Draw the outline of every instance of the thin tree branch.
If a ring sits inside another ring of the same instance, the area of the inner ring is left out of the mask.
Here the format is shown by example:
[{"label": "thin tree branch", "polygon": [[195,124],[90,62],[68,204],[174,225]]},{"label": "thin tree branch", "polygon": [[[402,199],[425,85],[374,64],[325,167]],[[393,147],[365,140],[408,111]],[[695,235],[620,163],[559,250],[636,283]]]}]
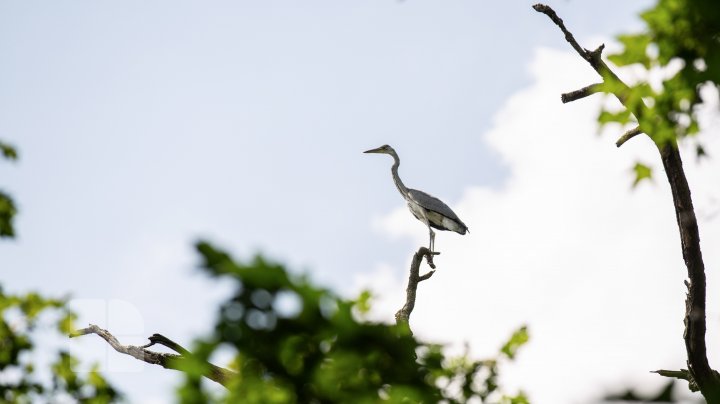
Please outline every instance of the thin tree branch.
[{"label": "thin tree branch", "polygon": [[162,335],[157,333],[147,338],[151,341],[142,347],[143,349],[148,348],[156,344],[165,346],[180,354],[186,356],[191,354],[188,350],[181,346],[177,343]]},{"label": "thin tree branch", "polygon": [[[183,371],[186,368],[183,366],[186,361],[190,360],[191,353],[180,345],[160,334],[154,334],[149,338],[150,343],[143,346],[123,345],[110,332],[95,325],[91,324],[89,327],[78,330],[68,336],[72,338],[90,334],[96,334],[105,340],[117,352],[131,356],[139,360],[150,364],[162,366],[164,368]],[[235,372],[206,362],[207,369],[204,376],[226,387],[227,387],[230,381],[236,374]],[[145,349],[155,344],[163,345],[179,353],[180,354],[164,353],[155,352]]]},{"label": "thin tree branch", "polygon": [[546,5],[538,3],[532,6],[536,11],[546,14],[561,30],[565,36],[566,41],[577,51],[577,53],[587,60],[589,52],[580,46],[576,40],[571,32],[567,30],[562,19],[557,15],[553,9]]},{"label": "thin tree branch", "polygon": [[636,127],[631,129],[625,132],[616,142],[616,147],[620,147],[626,142],[632,138],[642,133],[639,126]]},{"label": "thin tree branch", "polygon": [[[684,337],[687,354],[688,372],[705,398],[710,403],[720,403],[720,375],[710,367],[706,353],[706,278],[699,240],[699,232],[689,187],[676,140],[656,142],[671,190],[681,241],[682,253],[688,273],[689,280],[686,301],[685,328]],[[631,105],[627,102],[631,89],[611,71],[600,57],[602,46],[592,52],[583,49],[567,29],[563,22],[548,5],[537,4],[532,7],[537,11],[547,15],[563,32],[567,41],[600,75],[606,84],[611,84],[610,88],[616,89],[613,93],[624,106],[635,116],[639,123],[638,132],[650,134],[643,124],[643,116],[649,116],[646,104],[641,100]],[[628,136],[623,142],[632,137]]]},{"label": "thin tree branch", "polygon": [[678,371],[666,370],[659,370],[650,372],[652,373],[656,373],[662,376],[672,378],[688,381],[690,390],[694,392],[699,391],[698,387],[689,371],[686,369],[682,369]]},{"label": "thin tree branch", "polygon": [[[409,319],[415,304],[417,288],[419,283],[430,278],[434,273],[435,266],[433,260],[434,255],[438,255],[440,252],[433,252],[425,247],[420,247],[418,251],[415,254],[411,263],[407,289],[406,290],[406,301],[403,307],[395,313],[396,324],[409,324]],[[422,262],[424,257],[433,270],[421,276],[419,274],[419,268]]]},{"label": "thin tree branch", "polygon": [[602,83],[595,83],[580,89],[566,93],[561,94],[561,100],[563,103],[567,103],[578,100],[599,92],[602,85]]},{"label": "thin tree branch", "polygon": [[[582,47],[581,47],[570,31],[566,28],[563,21],[550,6],[542,4],[536,4],[532,6],[536,11],[547,15],[561,30],[564,34],[566,40],[580,56],[588,62],[598,74],[602,77],[605,84],[613,84],[612,88],[619,88],[613,94],[625,105],[631,89],[613,72],[609,68],[600,57],[604,48],[604,44],[602,44],[592,52]],[[641,121],[641,116],[646,114],[645,110],[648,108],[640,101],[638,106],[629,110],[634,114],[638,121]]]}]

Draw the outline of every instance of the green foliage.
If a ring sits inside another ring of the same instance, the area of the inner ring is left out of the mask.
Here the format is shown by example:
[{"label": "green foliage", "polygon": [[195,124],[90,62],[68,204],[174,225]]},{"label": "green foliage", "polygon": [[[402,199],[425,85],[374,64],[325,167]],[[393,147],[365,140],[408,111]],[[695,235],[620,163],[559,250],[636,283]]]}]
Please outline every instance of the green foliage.
[{"label": "green foliage", "polygon": [[17,150],[12,146],[0,140],[0,153],[2,153],[2,156],[9,160],[17,160],[18,156]]},{"label": "green foliage", "polygon": [[[221,306],[214,333],[195,344],[193,361],[186,365],[186,381],[178,390],[181,402],[310,403],[329,403],[336,402],[369,403],[383,402],[394,403],[433,403],[443,400],[449,403],[479,402],[525,403],[528,399],[522,394],[511,397],[503,394],[497,383],[498,363],[513,358],[517,350],[528,338],[525,328],[517,331],[503,348],[502,356],[490,360],[472,361],[465,355],[455,358],[445,357],[441,346],[423,343],[414,338],[407,327],[365,321],[361,317],[369,308],[370,293],[363,293],[358,300],[346,300],[325,289],[314,286],[306,277],[292,276],[281,266],[258,257],[248,263],[239,263],[223,252],[206,243],[199,243],[197,247],[202,257],[202,267],[212,276],[232,279],[237,285],[234,295]],[[220,347],[230,348],[236,353],[232,366],[238,373],[225,396],[214,396],[201,388],[200,380],[206,369],[208,359]]]},{"label": "green foliage", "polygon": [[503,347],[501,348],[501,352],[506,355],[510,359],[514,359],[517,352],[520,347],[527,343],[529,339],[529,335],[526,326],[523,326],[516,331],[515,331],[511,337]]},{"label": "green foliage", "polygon": [[631,113],[628,109],[624,109],[617,112],[611,112],[607,110],[602,110],[598,118],[599,123],[604,125],[608,123],[615,122],[622,124],[625,124],[629,122],[631,118]]},{"label": "green foliage", "polygon": [[[13,237],[15,233],[13,225],[13,220],[17,212],[16,206],[10,196],[0,190],[0,238],[9,237]],[[0,156],[12,161],[17,160],[18,155],[15,148],[1,141],[0,142]]]},{"label": "green foliage", "polygon": [[0,287],[0,402],[10,403],[50,402],[59,397],[70,397],[74,403],[107,403],[119,401],[120,395],[95,368],[84,379],[74,370],[78,363],[77,359],[65,352],[60,352],[51,367],[52,373],[52,381],[42,381],[35,374],[35,365],[30,361],[29,357],[35,347],[32,336],[35,330],[47,316],[58,318],[56,322],[59,330],[69,330],[74,316],[67,308],[63,300],[46,298],[36,293],[30,293],[23,295],[13,295],[5,294]]},{"label": "green foliage", "polygon": [[623,66],[635,63],[640,63],[646,68],[650,68],[652,62],[647,51],[652,39],[648,34],[637,34],[635,35],[622,35],[618,36],[618,39],[624,48],[622,53],[609,56],[609,59],[615,64],[619,66]]},{"label": "green foliage", "polygon": [[633,173],[634,171],[635,178],[633,182],[633,187],[637,186],[640,182],[644,180],[648,180],[652,178],[652,169],[648,166],[638,162],[633,168]]},{"label": "green foliage", "polygon": [[13,237],[15,233],[13,225],[13,220],[17,212],[17,210],[13,201],[10,196],[0,191],[0,238],[5,237]]},{"label": "green foliage", "polygon": [[[607,57],[618,66],[638,64],[645,68],[645,79],[634,85],[624,97],[632,99],[628,109],[637,119],[642,131],[646,133],[659,145],[696,134],[699,130],[695,108],[704,101],[699,94],[700,87],[705,84],[720,85],[720,8],[716,0],[659,0],[655,6],[640,15],[646,26],[644,31],[636,34],[624,34],[617,37],[623,46],[623,51]],[[654,92],[648,84],[650,68],[666,68],[672,63],[680,69],[662,82],[662,91]],[[601,125],[610,122],[628,123],[628,115],[602,111],[599,118]],[[700,154],[703,150],[700,145],[697,150]],[[641,99],[645,101],[645,105],[640,104]]]}]

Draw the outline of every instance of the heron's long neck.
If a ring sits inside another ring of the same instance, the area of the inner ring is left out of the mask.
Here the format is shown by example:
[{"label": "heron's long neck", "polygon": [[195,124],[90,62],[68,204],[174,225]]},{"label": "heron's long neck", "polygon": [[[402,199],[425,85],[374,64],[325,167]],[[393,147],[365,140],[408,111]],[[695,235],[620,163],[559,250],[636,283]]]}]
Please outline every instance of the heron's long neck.
[{"label": "heron's long neck", "polygon": [[391,169],[393,180],[397,188],[404,198],[407,198],[408,190],[403,183],[399,176],[398,172],[398,168],[400,164],[399,158],[396,154],[392,154],[393,160],[394,158],[394,163]]}]

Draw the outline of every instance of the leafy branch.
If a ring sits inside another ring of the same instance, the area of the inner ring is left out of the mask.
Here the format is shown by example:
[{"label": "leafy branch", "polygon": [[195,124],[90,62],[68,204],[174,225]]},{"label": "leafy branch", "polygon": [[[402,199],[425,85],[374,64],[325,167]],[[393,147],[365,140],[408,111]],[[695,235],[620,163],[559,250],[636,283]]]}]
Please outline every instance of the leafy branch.
[{"label": "leafy branch", "polygon": [[[710,367],[706,353],[706,277],[700,245],[698,225],[694,210],[689,186],[685,175],[677,142],[679,136],[687,133],[687,128],[677,128],[676,120],[667,118],[672,115],[658,113],[657,103],[652,110],[642,98],[654,95],[647,85],[639,85],[633,88],[624,83],[601,59],[603,44],[593,51],[581,47],[552,8],[543,4],[535,4],[533,8],[549,17],[565,35],[565,39],[578,54],[603,78],[603,82],[593,88],[601,87],[604,92],[614,95],[626,109],[607,119],[626,122],[631,114],[639,123],[638,128],[632,130],[621,137],[618,141],[618,146],[642,132],[648,135],[656,145],[670,185],[681,242],[682,253],[690,280],[685,282],[687,287],[684,337],[687,354],[688,371],[658,371],[659,374],[674,377],[682,374],[692,387],[696,386],[709,403],[720,403],[720,375]],[[616,62],[628,63],[644,56],[648,42],[638,45],[643,50],[632,48],[636,43],[620,38],[626,45],[625,53],[615,58]],[[649,168],[636,166],[636,171],[644,176],[649,176]]]},{"label": "leafy branch", "polygon": [[[466,355],[447,357],[441,345],[423,343],[414,337],[407,326],[411,308],[403,322],[388,324],[365,321],[360,314],[367,308],[367,293],[356,300],[343,299],[330,291],[312,285],[306,277],[292,275],[281,266],[259,257],[246,263],[236,261],[228,254],[206,243],[199,243],[197,247],[201,257],[203,269],[212,276],[235,282],[237,291],[221,306],[213,333],[196,341],[191,351],[159,334],[152,335],[145,346],[122,345],[110,332],[94,325],[71,333],[72,337],[97,334],[118,352],[148,363],[183,372],[185,381],[178,391],[181,403],[207,402],[281,403],[330,402],[441,402],[454,403],[487,402],[509,404],[527,404],[527,397],[521,392],[515,395],[505,395],[497,381],[501,363],[514,359],[518,349],[529,340],[525,327],[516,330],[494,359],[472,360]],[[208,359],[220,346],[236,350],[230,370],[210,364]],[[419,266],[424,259],[432,263],[433,254],[422,247],[416,254],[411,270],[415,275],[414,288],[433,273],[419,276]],[[205,390],[200,381],[209,378],[227,387],[224,396]],[[156,344],[168,347],[176,353],[160,353],[147,349]]]}]

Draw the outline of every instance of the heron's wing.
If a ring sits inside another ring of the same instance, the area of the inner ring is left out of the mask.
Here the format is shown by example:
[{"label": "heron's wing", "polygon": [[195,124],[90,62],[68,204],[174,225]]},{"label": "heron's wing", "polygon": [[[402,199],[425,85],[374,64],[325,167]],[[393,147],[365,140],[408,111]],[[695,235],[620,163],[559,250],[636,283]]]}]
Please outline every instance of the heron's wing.
[{"label": "heron's wing", "polygon": [[436,212],[465,226],[463,222],[459,218],[446,204],[437,198],[426,193],[425,192],[413,189],[408,189],[408,196],[415,202],[425,209]]}]

